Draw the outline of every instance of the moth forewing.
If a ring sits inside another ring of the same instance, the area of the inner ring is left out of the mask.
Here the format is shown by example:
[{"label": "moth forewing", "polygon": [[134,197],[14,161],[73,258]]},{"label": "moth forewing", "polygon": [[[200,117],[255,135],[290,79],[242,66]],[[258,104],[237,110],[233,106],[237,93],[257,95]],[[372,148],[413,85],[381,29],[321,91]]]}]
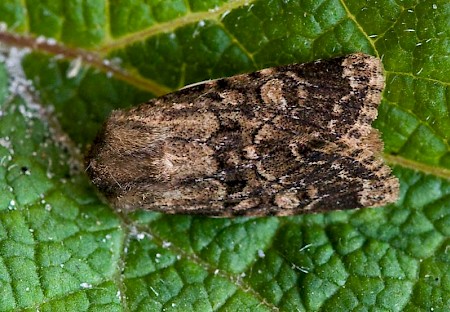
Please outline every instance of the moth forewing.
[{"label": "moth forewing", "polygon": [[398,195],[399,183],[381,159],[382,145],[378,132],[370,126],[376,116],[384,84],[383,70],[380,60],[368,55],[358,53],[333,59],[271,68],[252,73],[199,83],[140,105],[132,109],[113,112],[98,135],[86,158],[87,171],[93,182],[114,206],[121,210],[146,209],[170,213],[198,214],[212,216],[245,216],[287,215],[345,209],[380,206],[395,201]]}]

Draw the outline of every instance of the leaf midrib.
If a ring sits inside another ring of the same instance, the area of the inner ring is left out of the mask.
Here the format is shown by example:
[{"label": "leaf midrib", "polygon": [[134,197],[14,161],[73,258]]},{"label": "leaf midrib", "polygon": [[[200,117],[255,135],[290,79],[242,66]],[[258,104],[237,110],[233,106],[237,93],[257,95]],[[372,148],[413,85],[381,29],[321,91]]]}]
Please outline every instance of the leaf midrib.
[{"label": "leaf midrib", "polygon": [[223,15],[228,12],[243,6],[247,6],[256,1],[256,0],[247,1],[245,0],[239,0],[235,1],[231,1],[216,9],[203,12],[191,12],[181,17],[173,19],[167,22],[159,23],[143,29],[139,31],[128,34],[117,39],[106,41],[96,49],[99,53],[105,55],[114,50],[121,49],[133,43],[143,41],[150,37],[161,34],[170,32],[188,25],[207,20],[214,21],[220,21]]}]

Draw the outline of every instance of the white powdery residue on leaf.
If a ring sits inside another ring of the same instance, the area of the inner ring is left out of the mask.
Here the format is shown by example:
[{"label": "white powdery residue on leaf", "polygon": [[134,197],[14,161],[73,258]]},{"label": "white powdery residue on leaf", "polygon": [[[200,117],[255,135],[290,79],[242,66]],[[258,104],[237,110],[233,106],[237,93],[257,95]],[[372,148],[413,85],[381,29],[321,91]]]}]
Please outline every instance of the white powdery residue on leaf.
[{"label": "white powdery residue on leaf", "polygon": [[117,71],[121,71],[121,66],[122,60],[119,58],[114,58],[112,59],[104,59],[102,62],[104,66],[108,68],[106,71],[106,76],[109,78],[113,77],[114,74],[112,69],[116,70]]},{"label": "white powdery residue on leaf", "polygon": [[54,38],[49,38],[41,35],[36,38],[36,43],[39,44],[44,44],[44,43],[51,46],[53,45],[53,46],[57,44],[57,40]]},{"label": "white powdery residue on leaf", "polygon": [[[54,108],[50,105],[43,107],[39,101],[39,93],[35,89],[32,81],[26,78],[22,65],[22,59],[32,51],[27,48],[20,49],[13,47],[0,45],[0,62],[5,64],[9,78],[9,85],[8,87],[11,100],[16,96],[22,98],[24,104],[15,106],[14,109],[17,109],[27,120],[29,130],[28,130],[25,138],[31,137],[35,120],[44,120],[46,124],[52,125],[48,128],[52,138],[41,143],[41,147],[46,148],[52,141],[58,142],[61,147],[66,147],[70,152],[68,157],[65,153],[61,154],[63,158],[70,157],[59,162],[65,164],[69,163],[74,164],[71,168],[84,168],[80,161],[83,158],[79,156],[81,152],[71,141],[67,134],[63,132],[56,118],[52,115]],[[57,43],[55,39],[42,37],[38,37],[35,42],[38,44],[44,42],[49,45]],[[47,171],[47,178],[52,179],[54,175],[51,171],[53,163],[49,157]],[[49,66],[54,65],[51,62]],[[75,173],[70,174],[75,176]]]},{"label": "white powdery residue on leaf", "polygon": [[7,171],[10,171],[15,168],[19,166],[18,165],[14,163],[12,164],[8,167],[7,166]]},{"label": "white powdery residue on leaf", "polygon": [[264,251],[260,249],[259,251],[258,249],[258,255],[260,258],[264,258],[265,256],[265,255]]},{"label": "white powdery residue on leaf", "polygon": [[130,230],[130,237],[134,237],[135,238],[139,241],[140,241],[147,237],[149,239],[150,239],[153,237],[149,234],[144,232],[139,232],[137,228],[135,227],[131,227]]},{"label": "white powdery residue on leaf", "polygon": [[226,11],[221,15],[221,19],[223,19],[232,11],[228,10]]},{"label": "white powdery residue on leaf", "polygon": [[307,249],[312,246],[314,245],[312,244],[308,244],[304,246],[299,249],[299,252],[301,252]]},{"label": "white powdery residue on leaf", "polygon": [[86,283],[88,282],[84,282],[80,284],[80,287],[83,289],[90,289],[92,288],[92,284]]},{"label": "white powdery residue on leaf", "polygon": [[151,285],[150,288],[154,294],[155,294],[158,298],[159,294]]},{"label": "white powdery residue on leaf", "polygon": [[162,246],[163,248],[167,248],[171,246],[172,244],[172,243],[167,241],[163,241]]},{"label": "white powdery residue on leaf", "polygon": [[217,6],[212,7],[214,8],[208,9],[208,12],[212,13],[217,12],[220,8],[220,7],[216,5]]},{"label": "white powdery residue on leaf", "polygon": [[197,26],[194,30],[193,34],[192,35],[193,38],[197,37],[200,33],[199,28],[203,28],[206,24],[204,20],[200,20],[197,24]]},{"label": "white powdery residue on leaf", "polygon": [[50,171],[50,167],[48,167],[48,170],[46,172],[46,177],[49,179],[53,179],[54,175],[55,174]]},{"label": "white powdery residue on leaf", "polygon": [[119,57],[114,57],[108,60],[110,64],[110,66],[114,67],[119,68],[122,66],[123,60]]},{"label": "white powdery residue on leaf", "polygon": [[301,267],[293,263],[292,264],[292,269],[295,269],[300,271],[306,274],[310,272],[309,271],[307,268]]},{"label": "white powdery residue on leaf", "polygon": [[47,40],[48,39],[44,36],[41,35],[36,38],[36,43],[38,44],[42,44],[46,42]]},{"label": "white powdery residue on leaf", "polygon": [[82,67],[82,59],[81,57],[77,57],[77,58],[70,62],[70,64],[66,75],[68,79],[76,77],[79,73]]},{"label": "white powdery residue on leaf", "polygon": [[11,199],[13,200],[10,200],[8,207],[8,210],[15,210],[16,208],[16,204],[15,200]]},{"label": "white powdery residue on leaf", "polygon": [[53,38],[47,38],[47,44],[51,45],[55,45],[57,44],[57,40]]},{"label": "white powdery residue on leaf", "polygon": [[[7,135],[6,137],[0,138],[0,146],[1,146],[7,149],[10,154],[14,154],[14,150],[13,150],[11,142],[9,137]],[[2,165],[3,163],[3,157],[2,159]],[[1,113],[1,110],[0,112]],[[0,116],[1,118],[1,115]]]},{"label": "white powdery residue on leaf", "polygon": [[[5,168],[12,159],[12,156],[11,155],[7,155],[6,157],[6,155],[1,158],[0,159],[0,166],[5,166]],[[11,154],[15,153],[14,152],[11,148],[10,153]]]},{"label": "white powdery residue on leaf", "polygon": [[22,61],[25,56],[30,53],[30,49],[20,49],[13,47],[0,46],[0,62],[4,64],[9,75],[9,86],[8,88],[11,95],[18,95],[25,100],[26,107],[22,105],[19,108],[20,112],[25,116],[30,118],[35,116],[40,106],[35,101],[32,92],[35,92],[32,82],[28,79],[26,77],[22,67]]}]

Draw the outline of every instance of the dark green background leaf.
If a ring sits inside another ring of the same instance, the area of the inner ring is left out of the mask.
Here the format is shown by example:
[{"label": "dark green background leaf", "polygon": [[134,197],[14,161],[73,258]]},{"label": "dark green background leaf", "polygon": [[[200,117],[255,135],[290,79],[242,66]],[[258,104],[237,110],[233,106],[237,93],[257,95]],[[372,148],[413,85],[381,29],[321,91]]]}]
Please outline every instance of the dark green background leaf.
[{"label": "dark green background leaf", "polygon": [[[245,311],[450,311],[450,157],[449,153],[450,119],[450,3],[446,1],[248,1],[191,0],[31,1],[5,0],[0,2],[0,20],[7,24],[6,36],[21,35],[15,45],[32,47],[31,52],[22,60],[23,70],[33,84],[30,88],[14,64],[16,49],[3,52],[0,76],[0,311],[155,311]],[[80,155],[64,135],[84,151],[109,113],[114,109],[130,106],[191,83],[281,64],[303,62],[355,52],[362,51],[382,58],[386,71],[386,88],[375,126],[382,131],[387,160],[401,181],[401,197],[397,203],[384,208],[282,218],[259,218],[213,219],[185,216],[169,216],[148,212],[120,216],[100,201],[81,168]]]}]

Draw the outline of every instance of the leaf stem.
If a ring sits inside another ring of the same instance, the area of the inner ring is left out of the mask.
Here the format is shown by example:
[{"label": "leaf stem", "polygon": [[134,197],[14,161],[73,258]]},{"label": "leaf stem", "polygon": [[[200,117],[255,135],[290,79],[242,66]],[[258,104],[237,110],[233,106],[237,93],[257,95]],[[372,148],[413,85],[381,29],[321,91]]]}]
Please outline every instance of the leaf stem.
[{"label": "leaf stem", "polygon": [[73,48],[59,43],[54,39],[46,38],[41,36],[37,37],[30,35],[21,35],[4,31],[0,31],[0,43],[21,48],[26,48],[44,53],[61,57],[70,60],[81,60],[84,65],[88,65],[102,71],[130,84],[159,96],[170,92],[170,89],[151,80],[145,78],[136,73],[131,73],[118,66],[113,62],[104,58],[98,53],[79,48]]}]

